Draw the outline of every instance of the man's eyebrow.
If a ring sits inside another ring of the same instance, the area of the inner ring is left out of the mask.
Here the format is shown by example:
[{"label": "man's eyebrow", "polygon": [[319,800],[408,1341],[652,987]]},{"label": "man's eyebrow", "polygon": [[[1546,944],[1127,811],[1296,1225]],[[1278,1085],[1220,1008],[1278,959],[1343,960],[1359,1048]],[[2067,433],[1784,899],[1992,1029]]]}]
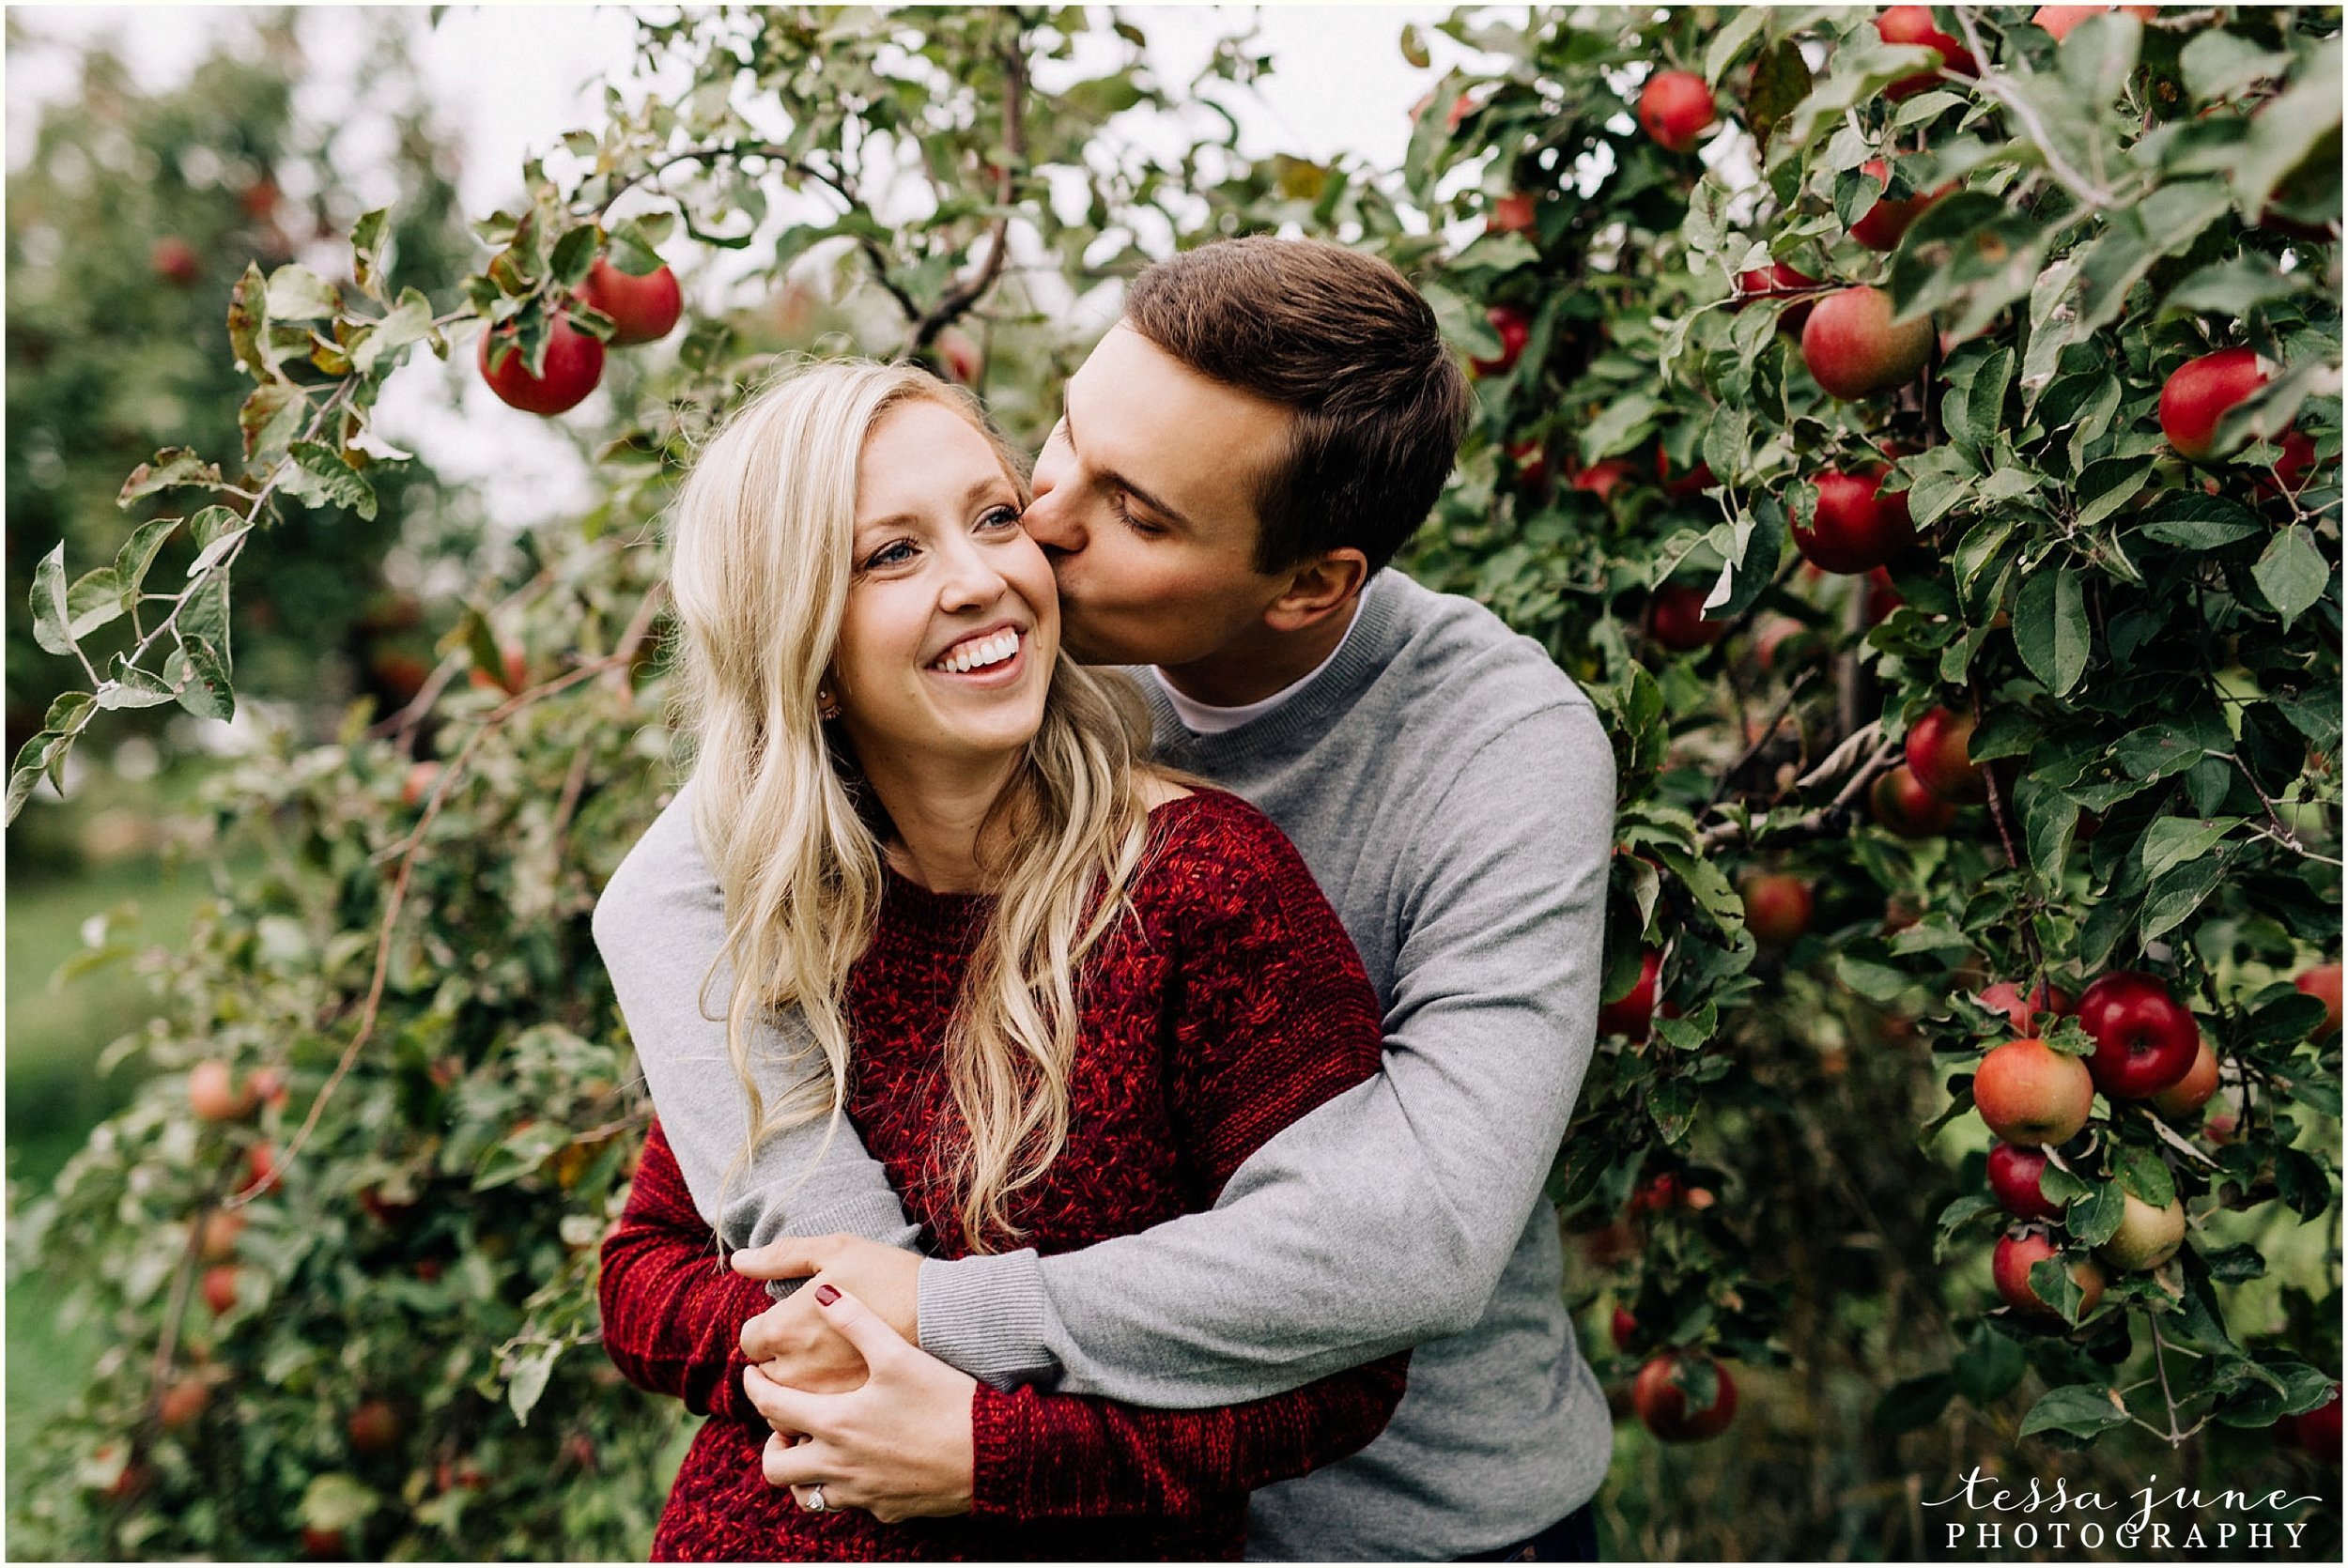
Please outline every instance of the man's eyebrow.
[{"label": "man's eyebrow", "polygon": [[[858,534],[896,528],[918,526],[923,519],[914,513],[899,513],[880,517],[857,520],[853,530]],[[965,493],[960,504],[966,506],[972,505],[990,492],[1009,485],[1009,481],[998,473],[974,483]]]},{"label": "man's eyebrow", "polygon": [[[1196,529],[1182,513],[1167,504],[1121,474],[1112,470],[1101,472],[1100,477],[1124,490],[1176,527],[1195,532]],[[1061,428],[1071,447],[1074,448],[1077,444],[1073,426],[1073,414],[1070,403],[1063,392]]]}]

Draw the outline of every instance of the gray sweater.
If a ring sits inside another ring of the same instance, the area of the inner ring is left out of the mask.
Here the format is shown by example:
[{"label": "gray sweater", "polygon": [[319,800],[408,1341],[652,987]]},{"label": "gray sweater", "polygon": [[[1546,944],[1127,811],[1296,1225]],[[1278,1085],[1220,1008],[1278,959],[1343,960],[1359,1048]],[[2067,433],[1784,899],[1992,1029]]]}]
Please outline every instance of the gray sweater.
[{"label": "gray sweater", "polygon": [[[1614,794],[1612,751],[1586,697],[1533,644],[1470,600],[1435,593],[1391,570],[1375,577],[1346,643],[1328,665],[1274,711],[1218,736],[1186,731],[1151,682],[1161,755],[1249,798],[1290,836],[1352,936],[1385,1010],[1384,1070],[1275,1135],[1236,1172],[1213,1209],[1050,1258],[1029,1251],[921,1264],[918,1305],[922,1346],[978,1376],[1164,1407],[1204,1407],[1260,1398],[1403,1346],[1415,1346],[1406,1396],[1384,1434],[1352,1458],[1254,1495],[1248,1554],[1271,1560],[1450,1559],[1508,1544],[1552,1523],[1596,1494],[1612,1453],[1610,1416],[1563,1306],[1557,1217],[1541,1191],[1593,1050]],[[770,1140],[749,1169],[729,1168],[744,1141],[744,1101],[726,1058],[723,1022],[705,1020],[696,995],[722,940],[722,910],[681,792],[620,868],[595,910],[595,930],[670,1139],[698,1206],[732,1245],[842,1230],[912,1246],[916,1231],[850,1126],[815,1124]],[[770,1038],[758,1069],[775,1089],[809,1068]],[[722,1017],[723,971],[712,978],[708,1011]]]}]

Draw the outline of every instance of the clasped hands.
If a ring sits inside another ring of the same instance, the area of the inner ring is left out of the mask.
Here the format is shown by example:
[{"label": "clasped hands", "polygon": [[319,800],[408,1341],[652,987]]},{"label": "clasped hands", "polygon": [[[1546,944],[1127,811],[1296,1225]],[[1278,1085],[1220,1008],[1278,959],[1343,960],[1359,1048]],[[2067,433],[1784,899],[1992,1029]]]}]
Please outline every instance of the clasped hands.
[{"label": "clasped hands", "polygon": [[863,1508],[884,1522],[966,1513],[972,1506],[975,1445],[972,1408],[977,1384],[969,1376],[918,1348],[918,1255],[852,1236],[784,1239],[733,1254],[735,1271],[758,1279],[809,1278],[805,1286],[744,1325],[739,1343],[750,1364],[743,1373],[748,1397],[774,1429],[763,1455],[763,1470],[769,1484],[790,1487],[801,1507],[812,1507],[820,1484],[823,1508]]}]

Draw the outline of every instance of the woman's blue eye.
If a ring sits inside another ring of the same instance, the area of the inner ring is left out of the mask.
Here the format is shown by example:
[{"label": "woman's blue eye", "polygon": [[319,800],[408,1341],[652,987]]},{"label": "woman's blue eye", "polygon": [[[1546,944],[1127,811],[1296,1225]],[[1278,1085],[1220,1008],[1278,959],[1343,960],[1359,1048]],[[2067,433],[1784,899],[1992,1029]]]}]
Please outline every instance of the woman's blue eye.
[{"label": "woman's blue eye", "polygon": [[999,506],[992,509],[981,516],[980,526],[983,528],[1017,527],[1021,523],[1022,514],[1018,509],[1008,506]]},{"label": "woman's blue eye", "polygon": [[868,569],[883,567],[900,563],[911,557],[914,548],[908,541],[900,540],[884,546],[868,559],[866,565]]}]

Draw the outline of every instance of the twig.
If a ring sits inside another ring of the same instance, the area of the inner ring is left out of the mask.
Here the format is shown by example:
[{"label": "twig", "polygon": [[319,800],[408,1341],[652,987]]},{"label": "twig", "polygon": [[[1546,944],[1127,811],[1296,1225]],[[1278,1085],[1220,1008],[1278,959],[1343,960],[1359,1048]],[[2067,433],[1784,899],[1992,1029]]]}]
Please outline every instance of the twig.
[{"label": "twig", "polygon": [[[1854,772],[1831,802],[1781,827],[1770,825],[1763,836],[1771,842],[1793,842],[1826,837],[1841,829],[1842,820],[1853,801],[1889,766],[1899,752],[1898,743],[1883,742]],[[1746,823],[1731,821],[1705,829],[1698,837],[1698,849],[1707,853],[1747,838]],[[1851,746],[1848,741],[1810,776],[1814,778],[1829,775],[1834,762]],[[1873,736],[1880,727],[1871,724],[1856,733],[1852,739]]]},{"label": "twig", "polygon": [[1707,811],[1717,805],[1724,796],[1734,776],[1752,762],[1774,737],[1780,726],[1799,697],[1816,679],[1817,671],[1815,667],[1803,671],[1790,686],[1742,755],[1722,775],[1706,805]]},{"label": "twig", "polygon": [[987,259],[969,276],[953,284],[917,323],[911,346],[916,354],[927,349],[943,329],[962,315],[985,294],[998,277],[1007,255],[1013,164],[1024,158],[1025,59],[1019,48],[1005,49],[1001,60],[1005,72],[1003,120],[1007,159],[997,171],[996,191],[999,211],[989,231]]}]

